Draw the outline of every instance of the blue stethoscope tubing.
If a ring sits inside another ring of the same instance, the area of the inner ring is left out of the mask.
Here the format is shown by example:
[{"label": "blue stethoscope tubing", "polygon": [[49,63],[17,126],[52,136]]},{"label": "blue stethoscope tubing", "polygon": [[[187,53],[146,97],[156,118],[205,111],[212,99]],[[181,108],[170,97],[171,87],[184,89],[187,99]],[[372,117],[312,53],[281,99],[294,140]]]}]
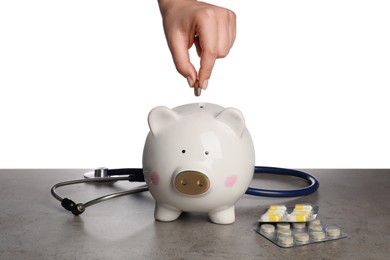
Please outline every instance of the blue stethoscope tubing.
[{"label": "blue stethoscope tubing", "polygon": [[[285,168],[262,166],[255,166],[254,174],[272,174],[296,177],[308,181],[309,185],[301,189],[287,190],[272,190],[253,188],[249,187],[245,193],[249,195],[269,197],[296,197],[305,196],[315,192],[319,187],[319,182],[315,177],[310,174],[303,171]],[[131,177],[131,181],[144,181],[143,176],[143,172],[141,168],[133,168],[131,169],[116,169],[108,170],[108,175],[128,175]]]},{"label": "blue stethoscope tubing", "polygon": [[286,190],[272,190],[253,188],[249,187],[245,194],[257,196],[272,197],[296,197],[305,196],[315,192],[319,187],[319,183],[317,179],[312,175],[308,173],[302,171],[291,169],[274,167],[260,166],[255,166],[255,174],[274,174],[279,175],[290,176],[300,178],[306,180],[310,184],[302,189]]}]

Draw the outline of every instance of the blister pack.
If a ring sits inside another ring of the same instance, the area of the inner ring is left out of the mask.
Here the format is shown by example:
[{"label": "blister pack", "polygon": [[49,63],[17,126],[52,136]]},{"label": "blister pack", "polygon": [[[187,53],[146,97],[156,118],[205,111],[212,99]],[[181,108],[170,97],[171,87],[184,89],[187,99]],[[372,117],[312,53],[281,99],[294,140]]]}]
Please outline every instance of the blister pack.
[{"label": "blister pack", "polygon": [[298,204],[293,207],[287,207],[283,205],[273,205],[268,208],[258,221],[258,225],[255,231],[277,245],[284,248],[293,247],[339,239],[347,237],[347,234],[341,231],[339,227],[326,225],[317,217],[318,207],[314,207],[309,204]]},{"label": "blister pack", "polygon": [[305,222],[314,220],[316,218],[318,211],[318,206],[313,206],[307,203],[305,204],[297,204],[293,207],[288,207],[284,205],[272,205],[267,208],[264,214],[261,215],[259,222]]}]

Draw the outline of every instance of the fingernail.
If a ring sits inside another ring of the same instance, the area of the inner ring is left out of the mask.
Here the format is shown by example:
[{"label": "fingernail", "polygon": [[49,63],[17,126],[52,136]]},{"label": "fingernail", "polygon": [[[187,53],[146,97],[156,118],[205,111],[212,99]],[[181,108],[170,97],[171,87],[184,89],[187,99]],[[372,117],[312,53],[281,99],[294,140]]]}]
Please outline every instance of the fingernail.
[{"label": "fingernail", "polygon": [[191,89],[193,86],[192,80],[190,76],[189,76],[185,79],[187,79],[188,84]]},{"label": "fingernail", "polygon": [[208,86],[208,80],[204,80],[201,88],[204,90],[206,90]]}]

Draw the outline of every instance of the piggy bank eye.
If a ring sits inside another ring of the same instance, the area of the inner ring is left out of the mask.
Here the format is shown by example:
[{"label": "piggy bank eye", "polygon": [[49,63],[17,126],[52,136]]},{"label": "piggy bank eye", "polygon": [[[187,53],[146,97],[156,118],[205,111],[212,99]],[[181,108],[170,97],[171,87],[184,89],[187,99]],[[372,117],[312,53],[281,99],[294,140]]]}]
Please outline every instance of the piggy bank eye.
[{"label": "piggy bank eye", "polygon": [[205,155],[209,155],[209,151],[205,151]]},{"label": "piggy bank eye", "polygon": [[186,150],[183,149],[181,152],[184,154],[185,152],[186,154]]}]

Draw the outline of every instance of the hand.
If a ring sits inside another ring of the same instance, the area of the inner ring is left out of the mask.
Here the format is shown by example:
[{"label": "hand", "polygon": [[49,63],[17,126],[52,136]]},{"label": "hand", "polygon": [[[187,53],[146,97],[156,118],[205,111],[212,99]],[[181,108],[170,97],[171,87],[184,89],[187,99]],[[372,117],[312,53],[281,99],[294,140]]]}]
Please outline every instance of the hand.
[{"label": "hand", "polygon": [[[208,81],[212,72],[216,59],[225,57],[229,52],[235,40],[236,34],[236,15],[231,10],[195,0],[159,0],[159,5],[163,20],[163,25],[168,45],[172,55],[177,71],[187,79],[190,87],[193,87],[197,78],[199,81],[199,87],[203,89],[207,89]],[[198,75],[195,68],[191,62],[188,50],[195,44],[197,53],[200,58],[200,67]]]}]

